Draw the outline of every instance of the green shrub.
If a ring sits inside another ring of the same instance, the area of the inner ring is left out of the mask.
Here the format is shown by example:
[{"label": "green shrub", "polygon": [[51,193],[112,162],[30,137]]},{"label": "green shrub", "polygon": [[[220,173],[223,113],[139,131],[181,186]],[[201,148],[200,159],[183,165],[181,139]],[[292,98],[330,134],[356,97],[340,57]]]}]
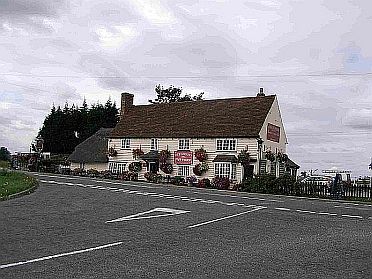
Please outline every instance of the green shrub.
[{"label": "green shrub", "polygon": [[208,178],[204,178],[200,180],[199,179],[197,186],[197,187],[202,188],[211,188],[211,183],[209,179]]},{"label": "green shrub", "polygon": [[230,182],[229,178],[225,177],[221,177],[217,176],[212,180],[212,184],[213,188],[214,188],[222,190],[227,190],[230,186]]},{"label": "green shrub", "polygon": [[272,194],[276,194],[291,195],[300,194],[300,186],[296,183],[295,179],[288,175],[285,175],[278,177],[268,174],[263,174],[265,175],[256,176],[252,178],[246,179],[243,183],[239,185],[238,189],[241,191],[250,192]]}]

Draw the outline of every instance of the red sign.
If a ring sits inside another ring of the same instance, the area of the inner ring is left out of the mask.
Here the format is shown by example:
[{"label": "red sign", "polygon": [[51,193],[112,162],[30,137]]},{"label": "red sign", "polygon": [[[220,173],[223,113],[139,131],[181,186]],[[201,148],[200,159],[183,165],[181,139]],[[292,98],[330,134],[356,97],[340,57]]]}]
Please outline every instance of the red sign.
[{"label": "red sign", "polygon": [[193,152],[191,151],[175,151],[174,154],[174,162],[175,164],[186,165],[191,165],[193,161]]},{"label": "red sign", "polygon": [[272,124],[268,123],[267,128],[267,140],[268,140],[280,143],[279,142],[280,138],[280,127],[276,126]]}]

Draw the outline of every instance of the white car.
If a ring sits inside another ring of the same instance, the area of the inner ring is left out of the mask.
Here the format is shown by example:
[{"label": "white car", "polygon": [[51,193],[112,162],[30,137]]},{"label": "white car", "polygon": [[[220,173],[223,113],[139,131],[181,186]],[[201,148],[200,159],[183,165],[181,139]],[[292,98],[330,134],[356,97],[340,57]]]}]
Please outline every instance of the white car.
[{"label": "white car", "polygon": [[312,176],[307,177],[300,182],[305,183],[313,183],[319,185],[323,185],[327,186],[330,185],[333,179],[330,177],[325,176],[321,176],[314,175]]}]

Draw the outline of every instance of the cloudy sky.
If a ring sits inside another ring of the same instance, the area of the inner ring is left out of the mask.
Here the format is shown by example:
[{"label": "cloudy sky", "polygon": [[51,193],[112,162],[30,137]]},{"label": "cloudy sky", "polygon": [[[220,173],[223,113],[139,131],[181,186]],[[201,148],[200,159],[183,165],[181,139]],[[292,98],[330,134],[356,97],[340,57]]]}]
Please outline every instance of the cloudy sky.
[{"label": "cloudy sky", "polygon": [[352,170],[354,176],[367,174],[372,152],[372,45],[372,0],[248,0],[244,1],[170,0],[166,1],[146,0],[129,1],[75,0],[0,0],[0,146],[7,146],[10,151],[27,151],[31,141],[36,135],[53,103],[63,106],[65,102],[81,105],[84,96],[88,103],[104,102],[110,97],[119,103],[120,91],[135,93],[135,104],[145,104],[154,97],[155,84],[182,86],[185,92],[192,93],[205,92],[205,99],[254,96],[260,87],[264,87],[267,94],[277,94],[289,142],[288,147],[289,156],[300,165],[302,170],[338,168]]}]

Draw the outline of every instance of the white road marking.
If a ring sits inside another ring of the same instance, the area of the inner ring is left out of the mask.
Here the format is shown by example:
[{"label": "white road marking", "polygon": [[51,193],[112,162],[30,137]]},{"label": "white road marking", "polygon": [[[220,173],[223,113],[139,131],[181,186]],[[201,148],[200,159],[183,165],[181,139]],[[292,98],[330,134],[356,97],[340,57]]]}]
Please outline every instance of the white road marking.
[{"label": "white road marking", "polygon": [[189,228],[193,228],[205,225],[216,222],[228,219],[239,216],[245,214],[260,210],[265,208],[267,207],[263,207],[259,206],[254,209],[236,214],[224,217],[212,220],[197,224],[189,226],[187,227]]},{"label": "white road marking", "polygon": [[230,197],[244,199],[248,199],[264,201],[281,202],[283,202],[284,201],[272,199],[266,199],[254,197],[241,196],[233,195],[224,194],[210,193],[198,191],[194,191],[191,193],[197,194],[210,195],[217,196]]},{"label": "white road marking", "polygon": [[316,214],[323,215],[336,216],[339,214],[333,213],[324,212],[320,212]]},{"label": "white road marking", "polygon": [[[157,187],[150,186],[144,185],[132,184],[116,182],[105,180],[95,179],[87,177],[83,177],[65,176],[48,175],[36,173],[33,173],[33,175],[37,176],[53,178],[57,178],[71,180],[84,179],[88,179],[92,180],[96,182],[112,184],[126,186],[144,188],[152,188],[150,189],[159,188]],[[51,182],[49,181],[44,181],[47,182]]]},{"label": "white road marking", "polygon": [[313,211],[303,210],[296,210],[297,212],[304,213],[315,214],[317,213]]},{"label": "white road marking", "polygon": [[289,211],[292,209],[286,208],[274,208],[277,210],[285,211]]},{"label": "white road marking", "polygon": [[[119,222],[124,221],[128,221],[142,219],[146,219],[163,217],[177,215],[187,213],[191,211],[180,210],[168,208],[154,208],[154,209],[147,211],[127,216],[112,220],[108,221],[106,221],[106,223]],[[156,215],[144,216],[142,215],[147,215],[153,213],[165,213],[167,214],[160,214]]]},{"label": "white road marking", "polygon": [[115,242],[117,243],[113,243],[96,247],[88,248],[89,249],[78,250],[70,252],[59,254],[44,257],[40,258],[33,259],[20,262],[12,263],[8,264],[0,265],[0,269],[3,269],[16,266],[47,260],[71,255],[79,254],[92,251],[106,248],[123,244],[123,242]]},{"label": "white road marking", "polygon": [[342,217],[355,218],[363,219],[363,217],[362,216],[348,215],[341,215]]},{"label": "white road marking", "polygon": [[[215,200],[207,200],[196,198],[167,194],[151,192],[145,192],[134,190],[122,189],[114,187],[105,187],[98,185],[94,185],[90,184],[86,185],[80,183],[76,184],[56,181],[50,180],[41,180],[41,182],[46,182],[64,185],[72,186],[74,185],[84,187],[88,187],[92,189],[108,190],[114,192],[119,192],[131,194],[141,195],[153,197],[157,197],[169,199],[178,199],[184,201],[197,202],[209,204],[219,204],[229,206],[239,206],[247,208],[257,205],[246,205],[242,203],[231,203]],[[233,195],[228,195],[209,193],[201,193],[204,194],[237,198],[257,200],[272,201],[277,201],[275,200],[269,200],[251,197],[241,197]],[[298,210],[294,210],[300,213],[316,214],[320,215],[335,216],[339,215],[335,213],[323,212],[318,212],[306,210]],[[334,205],[334,207],[341,208],[350,208],[366,210],[361,208],[362,207],[357,208],[344,206],[345,205],[356,205],[358,204],[346,203],[339,205]],[[346,214],[342,217],[357,218],[362,219],[363,217],[359,216],[347,215]],[[289,211],[292,209],[281,207],[277,207],[276,210],[285,211]],[[192,192],[198,194],[200,192]],[[282,202],[281,200],[276,202]],[[359,206],[364,206],[362,204]],[[372,219],[371,217],[367,219]],[[367,206],[371,205],[366,205]]]}]

